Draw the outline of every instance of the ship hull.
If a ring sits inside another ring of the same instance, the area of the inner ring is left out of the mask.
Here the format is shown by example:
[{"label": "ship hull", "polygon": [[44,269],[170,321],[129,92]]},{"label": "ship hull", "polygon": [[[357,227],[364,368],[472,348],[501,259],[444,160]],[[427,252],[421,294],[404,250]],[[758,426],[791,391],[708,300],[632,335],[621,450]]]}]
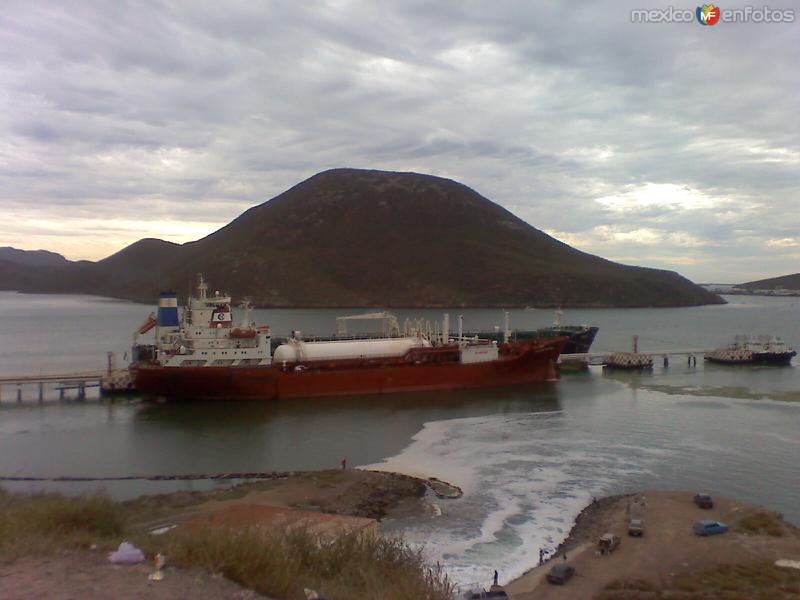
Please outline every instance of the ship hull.
[{"label": "ship hull", "polygon": [[[549,339],[566,336],[569,338],[561,354],[589,353],[599,327],[593,326],[553,326],[535,330],[516,330],[511,333],[511,339],[517,341],[524,341],[536,339]],[[505,337],[503,331],[479,331],[471,332],[467,331],[464,335],[469,338],[474,335],[501,343]]]},{"label": "ship hull", "polygon": [[791,364],[792,359],[797,353],[793,351],[791,352],[772,352],[754,353],[754,357],[753,362],[757,364],[764,364],[784,366]]},{"label": "ship hull", "polygon": [[464,364],[450,361],[440,352],[442,360],[436,359],[436,352],[423,352],[394,359],[364,361],[346,360],[254,367],[167,367],[155,365],[140,365],[133,369],[137,390],[149,396],[183,399],[289,399],[309,397],[465,389],[523,384],[557,378],[555,364],[568,338],[549,340],[524,341],[503,346],[500,359],[489,362]]},{"label": "ship hull", "polygon": [[564,349],[563,354],[589,353],[592,344],[598,331],[598,327],[592,326],[579,329],[570,333],[566,330],[556,327],[551,330],[553,335],[557,336],[562,335],[570,335],[570,338]]},{"label": "ship hull", "polygon": [[787,366],[791,364],[792,359],[796,354],[796,352],[764,352],[762,353],[755,353],[749,358],[722,358],[714,356],[706,356],[705,361],[713,363],[731,365],[744,365],[757,364],[764,365]]}]

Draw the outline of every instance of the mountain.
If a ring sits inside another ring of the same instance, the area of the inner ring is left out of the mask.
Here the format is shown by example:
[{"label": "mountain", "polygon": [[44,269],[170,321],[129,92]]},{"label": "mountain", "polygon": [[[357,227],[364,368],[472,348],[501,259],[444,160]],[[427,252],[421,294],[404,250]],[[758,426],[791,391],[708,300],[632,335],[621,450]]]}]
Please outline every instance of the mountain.
[{"label": "mountain", "polygon": [[753,290],[773,290],[777,289],[794,290],[800,290],[800,273],[754,281],[737,285],[737,287]]},{"label": "mountain", "polygon": [[[200,240],[181,245],[152,239],[142,240],[97,263],[77,264],[17,288],[29,291],[75,291],[152,302],[160,290],[170,288],[184,294],[198,272],[203,272],[213,288],[230,291],[236,300],[248,295],[259,306],[673,306],[721,303],[722,299],[673,272],[622,265],[577,250],[541,232],[468,187],[448,179],[412,173],[337,169],[317,174],[272,199],[250,209],[222,229]],[[14,282],[4,278],[0,268],[0,289],[14,289]]]},{"label": "mountain", "polygon": [[18,249],[11,247],[0,247],[0,261],[23,266],[35,267],[48,266],[62,266],[69,262],[64,256],[56,253],[44,250],[27,251]]}]

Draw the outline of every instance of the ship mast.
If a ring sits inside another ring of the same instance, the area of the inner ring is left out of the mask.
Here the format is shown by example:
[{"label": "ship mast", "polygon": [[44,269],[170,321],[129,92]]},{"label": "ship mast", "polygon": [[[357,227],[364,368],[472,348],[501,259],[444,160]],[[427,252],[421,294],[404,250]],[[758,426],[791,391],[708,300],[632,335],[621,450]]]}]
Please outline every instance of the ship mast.
[{"label": "ship mast", "polygon": [[207,296],[207,291],[208,287],[204,280],[202,273],[197,275],[199,282],[197,288],[198,292],[198,296],[200,300],[205,300]]}]

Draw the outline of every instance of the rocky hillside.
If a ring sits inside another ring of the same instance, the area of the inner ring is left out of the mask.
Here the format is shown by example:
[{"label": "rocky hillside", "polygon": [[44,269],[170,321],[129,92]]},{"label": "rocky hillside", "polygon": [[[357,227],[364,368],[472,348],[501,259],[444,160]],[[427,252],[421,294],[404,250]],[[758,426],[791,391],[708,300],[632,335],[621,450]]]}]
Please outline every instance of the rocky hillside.
[{"label": "rocky hillside", "polygon": [[161,289],[171,288],[184,295],[197,272],[203,272],[213,288],[230,291],[237,299],[247,295],[260,306],[674,306],[718,303],[723,301],[674,272],[622,265],[581,252],[543,233],[466,186],[447,179],[411,173],[337,169],[315,175],[265,203],[255,206],[226,226],[203,239],[182,245],[151,239],[142,240],[97,263],[70,263],[64,267],[28,268],[25,277],[0,269],[0,288],[30,291],[76,291],[151,302]]},{"label": "rocky hillside", "polygon": [[788,275],[778,277],[760,280],[739,284],[737,287],[753,290],[773,290],[777,289],[794,290],[800,291],[800,273]]},{"label": "rocky hillside", "polygon": [[62,266],[69,262],[64,256],[56,253],[44,250],[40,250],[28,251],[16,249],[12,247],[0,247],[0,262],[6,262],[23,266],[31,266],[35,267],[50,266]]}]

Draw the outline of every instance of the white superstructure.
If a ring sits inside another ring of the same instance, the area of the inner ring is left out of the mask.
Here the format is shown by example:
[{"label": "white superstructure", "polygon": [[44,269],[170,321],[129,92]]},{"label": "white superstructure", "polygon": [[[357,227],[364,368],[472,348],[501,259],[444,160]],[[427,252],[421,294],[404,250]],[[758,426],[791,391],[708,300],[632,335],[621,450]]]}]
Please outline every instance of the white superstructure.
[{"label": "white superstructure", "polygon": [[200,274],[197,287],[197,296],[189,298],[178,327],[172,325],[178,316],[170,311],[177,310],[177,303],[172,299],[174,295],[166,294],[159,306],[159,322],[163,321],[171,325],[157,328],[155,361],[165,366],[173,367],[190,366],[255,366],[271,364],[270,353],[271,336],[268,327],[257,327],[250,320],[250,306],[245,302],[242,321],[236,326],[232,322],[231,297],[218,291],[209,296],[207,285]]},{"label": "white superstructure", "polygon": [[305,342],[297,331],[274,351],[274,362],[271,356],[271,334],[268,326],[257,327],[250,320],[250,306],[245,302],[242,321],[234,327],[231,309],[231,296],[216,291],[213,295],[208,295],[208,287],[201,274],[198,279],[196,296],[190,298],[179,320],[176,294],[164,291],[159,300],[158,315],[156,319],[151,316],[137,331],[134,337],[156,327],[156,346],[134,346],[134,356],[144,362],[155,362],[166,367],[225,367],[268,366],[273,363],[285,366],[310,361],[334,361],[354,359],[396,358],[406,356],[411,350],[445,346],[458,352],[461,363],[493,362],[499,359],[498,343],[463,335],[463,319],[459,315],[457,339],[450,338],[449,314],[445,314],[441,325],[406,321],[402,332],[394,315],[383,312],[337,318],[338,327],[337,338],[347,336],[346,322],[354,320],[380,320],[382,324],[381,338],[329,339]]}]

